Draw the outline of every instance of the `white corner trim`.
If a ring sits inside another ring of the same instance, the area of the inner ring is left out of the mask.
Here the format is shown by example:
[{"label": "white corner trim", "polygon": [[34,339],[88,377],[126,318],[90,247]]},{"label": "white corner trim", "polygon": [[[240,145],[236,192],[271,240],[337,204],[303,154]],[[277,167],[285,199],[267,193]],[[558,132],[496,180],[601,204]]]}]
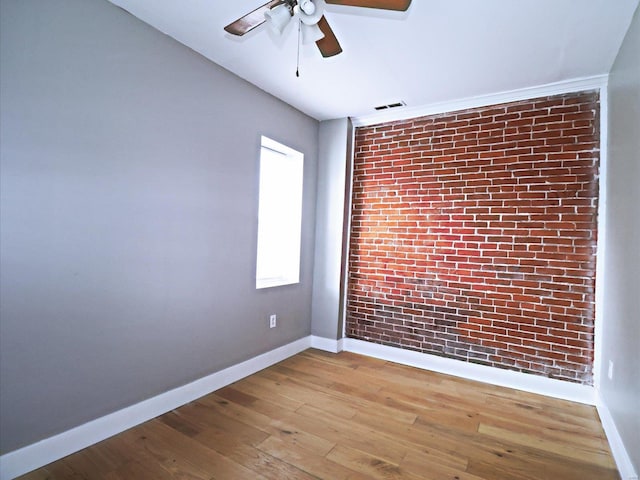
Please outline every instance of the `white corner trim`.
[{"label": "white corner trim", "polygon": [[491,94],[472,97],[451,101],[419,106],[394,109],[369,115],[351,118],[353,125],[357,127],[366,126],[395,121],[469,109],[504,103],[531,99],[548,96],[593,89],[599,89],[606,85],[608,78],[608,74],[568,80],[532,87]]},{"label": "white corner trim", "polygon": [[596,407],[617,467],[621,476],[622,480],[638,480],[638,475],[635,470],[625,446],[611,414],[599,391],[596,389]]},{"label": "white corner trim", "polygon": [[9,480],[41,467],[172,410],[270,366],[309,348],[312,342],[310,335],[185,385],[163,393],[136,404],[81,425],[72,429],[9,453],[0,456],[0,480]]},{"label": "white corner trim", "polygon": [[330,339],[323,337],[315,336],[311,336],[311,348],[315,348],[332,353],[338,353],[343,351],[343,345],[344,339],[334,340],[336,339]]},{"label": "white corner trim", "polygon": [[607,186],[608,158],[608,82],[600,90],[600,152],[598,185],[599,189],[597,215],[596,273],[595,277],[595,308],[594,331],[594,385],[596,389],[600,389],[602,380],[603,362],[603,331],[604,319],[603,314],[606,295],[606,273],[607,239],[608,235],[607,228],[607,216],[608,190]]},{"label": "white corner trim", "polygon": [[419,368],[500,386],[529,392],[590,405],[595,405],[595,391],[593,387],[548,378],[534,375],[466,362],[408,350],[368,342],[354,339],[346,338],[344,342],[344,350]]}]

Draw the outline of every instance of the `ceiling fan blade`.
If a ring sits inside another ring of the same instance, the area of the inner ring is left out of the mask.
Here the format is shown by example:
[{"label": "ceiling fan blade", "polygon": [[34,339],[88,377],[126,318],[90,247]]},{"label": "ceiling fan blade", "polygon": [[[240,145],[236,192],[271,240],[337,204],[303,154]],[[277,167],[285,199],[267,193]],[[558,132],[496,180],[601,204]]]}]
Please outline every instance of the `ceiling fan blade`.
[{"label": "ceiling fan blade", "polygon": [[265,12],[278,5],[285,3],[284,0],[272,0],[224,27],[224,30],[231,34],[239,36],[243,35],[265,22]]},{"label": "ceiling fan blade", "polygon": [[411,4],[411,0],[325,0],[326,4],[331,4],[349,6],[363,7],[381,9],[402,11],[406,11]]},{"label": "ceiling fan blade", "polygon": [[327,58],[328,57],[334,56],[342,52],[342,49],[333,31],[324,16],[322,16],[317,24],[324,35],[324,37],[316,42],[317,45],[323,57]]}]

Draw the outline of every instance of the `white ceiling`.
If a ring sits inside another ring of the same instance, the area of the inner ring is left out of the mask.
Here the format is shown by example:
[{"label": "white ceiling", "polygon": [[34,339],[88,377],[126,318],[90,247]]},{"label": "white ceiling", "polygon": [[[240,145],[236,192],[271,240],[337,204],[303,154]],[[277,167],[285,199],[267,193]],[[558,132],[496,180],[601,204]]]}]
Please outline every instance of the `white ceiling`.
[{"label": "white ceiling", "polygon": [[375,106],[403,100],[411,108],[609,73],[639,0],[414,0],[406,13],[328,5],[325,14],[343,48],[343,54],[324,60],[314,44],[302,46],[300,54],[300,77],[296,78],[297,29],[292,21],[280,38],[263,25],[242,37],[235,37],[223,31],[224,26],[266,2],[262,0],[111,0],[137,17],[234,73],[318,120],[373,115]]}]

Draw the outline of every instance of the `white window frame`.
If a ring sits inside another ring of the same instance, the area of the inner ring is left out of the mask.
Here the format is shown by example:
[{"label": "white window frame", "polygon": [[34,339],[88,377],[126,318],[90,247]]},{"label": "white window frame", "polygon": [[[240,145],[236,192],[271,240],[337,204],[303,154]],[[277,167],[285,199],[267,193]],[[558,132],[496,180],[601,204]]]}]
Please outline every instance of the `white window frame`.
[{"label": "white window frame", "polygon": [[257,247],[256,262],[256,288],[261,289],[299,283],[300,279],[301,231],[302,221],[303,181],[304,154],[262,135],[261,140]]}]

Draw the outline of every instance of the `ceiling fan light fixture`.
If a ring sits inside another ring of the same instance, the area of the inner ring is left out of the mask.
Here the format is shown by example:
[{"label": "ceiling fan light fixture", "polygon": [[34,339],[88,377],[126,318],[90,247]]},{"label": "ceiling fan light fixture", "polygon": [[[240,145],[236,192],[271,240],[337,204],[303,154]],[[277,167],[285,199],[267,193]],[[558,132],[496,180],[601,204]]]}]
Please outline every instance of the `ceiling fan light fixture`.
[{"label": "ceiling fan light fixture", "polygon": [[315,11],[316,7],[312,0],[299,0],[299,5],[301,10],[307,15],[313,15]]},{"label": "ceiling fan light fixture", "polygon": [[321,39],[325,36],[317,24],[309,25],[301,22],[301,35],[303,44],[309,44],[314,43]]},{"label": "ceiling fan light fixture", "polygon": [[321,0],[300,0],[298,6],[299,4],[299,15],[300,19],[304,24],[309,25],[316,25],[320,20],[323,15],[324,11],[324,2]]},{"label": "ceiling fan light fixture", "polygon": [[265,12],[264,14],[266,22],[271,30],[276,34],[281,35],[283,31],[289,22],[291,18],[291,13],[288,6],[285,4],[280,4]]}]

